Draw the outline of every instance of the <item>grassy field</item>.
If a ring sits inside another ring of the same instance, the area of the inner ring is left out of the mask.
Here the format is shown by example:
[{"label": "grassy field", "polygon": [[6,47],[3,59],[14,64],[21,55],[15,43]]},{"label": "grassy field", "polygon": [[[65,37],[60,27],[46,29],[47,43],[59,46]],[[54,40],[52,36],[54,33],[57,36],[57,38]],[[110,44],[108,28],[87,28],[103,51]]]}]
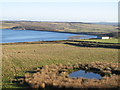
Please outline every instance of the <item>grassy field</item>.
[{"label": "grassy field", "polygon": [[11,28],[19,25],[20,24],[10,23],[4,23],[0,22],[0,30],[1,28],[4,29]]},{"label": "grassy field", "polygon": [[56,44],[19,44],[7,45],[3,45],[3,56],[2,60],[3,70],[2,72],[3,76],[3,88],[17,88],[19,87],[15,85],[11,82],[9,81],[11,80],[16,76],[20,76],[24,75],[25,72],[28,71],[32,70],[34,68],[39,67],[43,65],[48,65],[61,63],[63,64],[67,64],[68,62],[72,64],[80,62],[85,63],[90,63],[95,61],[106,62],[118,62],[118,50],[116,49],[98,48],[79,47],[74,46],[65,44],[61,44],[60,43]]},{"label": "grassy field", "polygon": [[90,41],[97,42],[110,43],[120,43],[119,40],[120,39],[114,38],[112,39],[91,39],[79,40],[76,41]]},{"label": "grassy field", "polygon": [[37,30],[43,30],[58,31],[73,32],[114,32],[118,31],[117,28],[117,26],[109,25],[94,24],[92,23],[76,22],[37,22],[33,21],[35,22],[25,21],[17,21],[19,22],[15,21],[3,21],[2,24],[2,28],[8,28],[17,27],[13,29],[17,29],[19,28],[23,29],[27,29],[30,30],[28,29]]}]

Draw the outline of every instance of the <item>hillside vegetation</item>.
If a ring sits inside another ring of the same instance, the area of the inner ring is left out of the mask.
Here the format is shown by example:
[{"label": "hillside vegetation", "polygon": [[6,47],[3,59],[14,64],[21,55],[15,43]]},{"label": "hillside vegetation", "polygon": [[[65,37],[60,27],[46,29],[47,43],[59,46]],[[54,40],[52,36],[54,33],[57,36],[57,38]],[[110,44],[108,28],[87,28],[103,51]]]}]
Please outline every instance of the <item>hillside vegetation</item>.
[{"label": "hillside vegetation", "polygon": [[40,30],[49,31],[62,32],[77,33],[86,34],[101,35],[113,36],[117,37],[118,30],[118,26],[114,25],[110,25],[94,24],[90,23],[76,22],[44,22],[28,21],[3,21],[2,23],[2,27],[0,28],[7,29],[11,29],[18,30],[16,29],[23,30]]}]

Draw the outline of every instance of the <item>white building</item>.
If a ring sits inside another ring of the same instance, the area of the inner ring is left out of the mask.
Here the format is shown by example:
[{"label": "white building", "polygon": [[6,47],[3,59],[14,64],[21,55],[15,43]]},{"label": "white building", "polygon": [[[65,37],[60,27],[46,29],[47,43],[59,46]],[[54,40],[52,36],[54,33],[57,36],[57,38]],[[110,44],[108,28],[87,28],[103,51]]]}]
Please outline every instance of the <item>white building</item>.
[{"label": "white building", "polygon": [[112,38],[108,36],[104,36],[102,37],[98,37],[98,39],[108,39]]},{"label": "white building", "polygon": [[110,39],[110,37],[102,37],[102,39]]}]

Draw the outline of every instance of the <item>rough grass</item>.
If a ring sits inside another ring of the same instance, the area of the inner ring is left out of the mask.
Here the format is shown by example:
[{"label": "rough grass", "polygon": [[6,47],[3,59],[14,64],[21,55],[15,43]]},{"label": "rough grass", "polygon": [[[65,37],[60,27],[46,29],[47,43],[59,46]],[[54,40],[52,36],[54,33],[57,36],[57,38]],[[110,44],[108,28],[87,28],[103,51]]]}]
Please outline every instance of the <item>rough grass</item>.
[{"label": "rough grass", "polygon": [[3,21],[2,24],[2,28],[6,29],[5,28],[19,27],[20,28],[16,28],[16,29],[20,29],[21,26],[21,29],[23,29],[23,28],[27,30],[42,30],[55,31],[70,32],[91,32],[100,33],[102,32],[107,33],[114,32],[118,32],[117,27],[118,26],[108,25],[94,24],[90,23],[86,23],[76,22],[77,23],[73,22],[36,22],[22,21],[16,22],[18,21]]},{"label": "rough grass", "polygon": [[14,27],[19,25],[20,24],[10,23],[4,23],[0,22],[0,29],[5,29]]},{"label": "rough grass", "polygon": [[3,69],[2,75],[3,73],[3,88],[17,88],[19,87],[15,85],[14,86],[12,82],[8,82],[16,76],[21,76],[26,72],[24,71],[29,71],[33,69],[34,68],[39,67],[43,65],[48,65],[60,63],[65,64],[69,62],[69,63],[73,64],[78,62],[87,63],[85,62],[89,63],[94,61],[107,62],[118,62],[118,50],[116,49],[98,48],[94,48],[80,47],[72,46],[64,44],[20,44],[16,45],[12,44],[14,45],[3,45],[3,57],[2,61]]}]

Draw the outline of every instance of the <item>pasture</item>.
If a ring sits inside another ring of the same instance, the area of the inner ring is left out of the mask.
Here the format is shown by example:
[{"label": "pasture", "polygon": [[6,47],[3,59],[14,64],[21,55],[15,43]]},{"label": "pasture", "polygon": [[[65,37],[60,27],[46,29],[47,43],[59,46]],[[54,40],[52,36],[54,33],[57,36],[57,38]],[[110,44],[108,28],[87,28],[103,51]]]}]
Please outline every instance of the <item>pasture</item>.
[{"label": "pasture", "polygon": [[3,88],[19,88],[18,86],[13,84],[13,83],[10,81],[16,77],[14,76],[22,76],[24,75],[26,71],[30,71],[34,69],[35,68],[45,65],[58,64],[65,64],[69,63],[74,64],[79,62],[84,63],[90,63],[95,61],[106,62],[112,62],[117,63],[118,61],[118,49],[101,48],[87,47],[80,47],[64,44],[60,43],[40,44],[28,44],[24,43],[26,44],[20,44],[4,45],[2,46],[3,50],[2,61],[2,66],[3,84]]},{"label": "pasture", "polygon": [[79,40],[77,41],[89,41],[96,42],[109,43],[119,43],[119,39],[115,38],[111,38],[113,39],[91,39]]}]

